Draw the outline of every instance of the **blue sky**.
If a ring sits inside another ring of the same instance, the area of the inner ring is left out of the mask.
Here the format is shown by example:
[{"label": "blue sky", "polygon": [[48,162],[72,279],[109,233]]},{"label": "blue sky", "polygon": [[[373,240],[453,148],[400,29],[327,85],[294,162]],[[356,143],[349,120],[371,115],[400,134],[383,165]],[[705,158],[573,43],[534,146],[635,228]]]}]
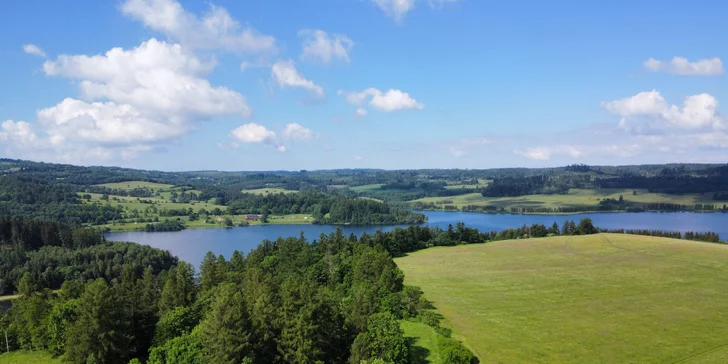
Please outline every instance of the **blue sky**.
[{"label": "blue sky", "polygon": [[614,165],[677,162],[726,162],[728,158],[728,124],[721,113],[720,102],[726,99],[723,64],[726,26],[722,18],[728,5],[718,1],[675,2],[641,1],[584,2],[577,1],[383,0],[236,1],[125,0],[121,1],[34,1],[2,3],[0,13],[3,35],[0,40],[0,156],[89,165],[111,165],[164,170],[253,170],[353,168],[473,168],[554,166],[575,163]]}]

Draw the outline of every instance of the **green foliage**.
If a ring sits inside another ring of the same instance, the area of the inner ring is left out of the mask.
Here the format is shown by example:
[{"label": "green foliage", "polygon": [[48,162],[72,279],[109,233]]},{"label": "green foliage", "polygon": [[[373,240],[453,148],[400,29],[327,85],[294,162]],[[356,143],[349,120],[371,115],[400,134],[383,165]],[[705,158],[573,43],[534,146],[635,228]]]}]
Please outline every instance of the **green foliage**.
[{"label": "green foliage", "polygon": [[200,322],[200,314],[197,309],[190,307],[177,307],[165,313],[157,322],[154,337],[154,342],[158,345],[162,345],[166,342],[178,336],[181,336],[190,333],[195,326]]},{"label": "green foliage", "polygon": [[220,286],[217,291],[210,311],[200,325],[201,340],[203,345],[203,359],[207,362],[225,364],[223,363],[235,364],[239,363],[246,357],[252,354],[251,335],[251,325],[242,295],[238,287],[231,283]]},{"label": "green foliage", "polygon": [[472,352],[459,341],[454,339],[442,336],[438,336],[438,348],[440,357],[443,363],[454,364],[471,364],[475,357]]},{"label": "green foliage", "polygon": [[202,364],[207,362],[202,360],[203,348],[198,330],[195,330],[190,333],[175,337],[165,342],[163,345],[154,347],[151,349],[149,357],[148,364],[176,364],[180,363],[189,364]]},{"label": "green foliage", "polygon": [[191,305],[195,300],[197,295],[198,287],[196,286],[194,268],[191,264],[184,262],[180,262],[176,268],[170,269],[168,274],[168,278],[164,284],[159,303],[159,310],[161,314],[177,307],[185,307]]},{"label": "green foliage", "polygon": [[74,363],[93,362],[107,363],[128,360],[130,339],[128,328],[128,322],[120,305],[120,299],[117,293],[102,279],[97,279],[86,286],[85,290],[78,301],[77,309],[78,317],[75,323],[71,326],[67,335],[66,350],[66,358]]},{"label": "green foliage", "polygon": [[77,302],[73,299],[68,299],[70,300],[57,302],[52,308],[48,317],[47,325],[48,339],[48,351],[54,356],[60,356],[65,352],[66,344],[66,338],[67,330],[73,325],[77,318]]},{"label": "green foliage", "polygon": [[410,356],[410,343],[405,339],[404,334],[395,317],[389,313],[380,313],[372,315],[368,320],[366,331],[359,334],[352,345],[352,352],[350,362],[353,364],[361,362],[363,360],[376,359],[380,359],[386,362],[397,363],[408,363]]}]

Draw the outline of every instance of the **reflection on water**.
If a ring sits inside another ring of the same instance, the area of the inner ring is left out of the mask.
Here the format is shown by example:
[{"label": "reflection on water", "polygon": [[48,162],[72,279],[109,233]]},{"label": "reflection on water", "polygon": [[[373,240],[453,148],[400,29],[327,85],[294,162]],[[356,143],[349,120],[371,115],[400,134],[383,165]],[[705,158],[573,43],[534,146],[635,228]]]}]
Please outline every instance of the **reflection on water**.
[{"label": "reflection on water", "polygon": [[[425,225],[445,227],[462,221],[468,226],[487,231],[498,230],[537,223],[548,225],[558,222],[560,226],[565,219],[576,220],[586,217],[592,218],[596,226],[609,229],[644,229],[674,231],[710,231],[719,233],[723,240],[728,239],[728,214],[720,213],[691,213],[687,212],[669,213],[594,213],[570,215],[529,215],[507,214],[488,214],[465,212],[443,212],[425,211],[430,221]],[[108,233],[106,238],[110,240],[135,242],[167,250],[181,259],[196,264],[200,263],[205,253],[211,251],[229,258],[234,250],[247,253],[265,239],[273,240],[279,237],[299,236],[302,232],[309,240],[317,239],[322,234],[326,234],[335,230],[337,226],[323,225],[267,225],[263,226],[237,227],[229,229],[189,229],[177,232],[130,232]],[[391,230],[398,226],[341,226],[345,234],[373,233],[377,230]]]}]

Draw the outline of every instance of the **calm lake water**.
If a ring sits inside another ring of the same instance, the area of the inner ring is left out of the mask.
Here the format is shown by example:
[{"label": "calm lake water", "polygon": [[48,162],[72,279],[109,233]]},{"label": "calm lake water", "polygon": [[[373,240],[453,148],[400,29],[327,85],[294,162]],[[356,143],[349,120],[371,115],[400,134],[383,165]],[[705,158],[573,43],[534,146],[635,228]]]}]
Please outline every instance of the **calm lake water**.
[{"label": "calm lake water", "polygon": [[[728,239],[728,213],[690,213],[686,212],[670,213],[645,212],[637,213],[593,213],[570,215],[541,215],[489,214],[466,212],[446,212],[424,211],[429,220],[427,226],[438,226],[446,229],[448,225],[463,222],[468,226],[487,231],[498,230],[537,223],[550,225],[556,222],[561,226],[565,219],[577,221],[586,217],[592,218],[597,227],[610,229],[646,229],[672,231],[712,231],[720,234],[722,240]],[[234,250],[246,253],[258,246],[260,242],[266,239],[273,240],[279,237],[299,236],[301,232],[310,240],[317,239],[322,233],[326,234],[335,230],[337,226],[323,225],[268,225],[264,226],[237,227],[229,229],[189,229],[177,232],[113,232],[106,235],[108,240],[136,242],[167,250],[185,261],[198,265],[208,250],[229,258]],[[398,226],[341,226],[346,235],[350,234],[373,233],[377,230],[389,231]]]}]

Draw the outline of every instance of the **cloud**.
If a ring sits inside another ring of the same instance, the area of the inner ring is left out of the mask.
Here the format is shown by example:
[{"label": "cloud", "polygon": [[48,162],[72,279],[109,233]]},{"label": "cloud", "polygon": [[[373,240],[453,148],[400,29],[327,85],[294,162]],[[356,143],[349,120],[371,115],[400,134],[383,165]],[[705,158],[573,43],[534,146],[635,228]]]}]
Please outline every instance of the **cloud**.
[{"label": "cloud", "polygon": [[[386,15],[394,19],[396,23],[401,23],[408,12],[415,8],[417,2],[423,1],[425,0],[370,0],[372,4],[381,10]],[[426,0],[431,8],[436,9],[442,8],[446,3],[455,3],[462,0]]]},{"label": "cloud", "polygon": [[200,17],[185,10],[180,3],[174,0],[126,0],[121,5],[121,11],[126,15],[141,22],[147,27],[161,33],[191,49],[210,50],[221,50],[234,53],[273,53],[277,51],[276,41],[274,37],[260,34],[250,26],[242,26],[239,22],[232,18],[226,9],[218,6],[211,5],[209,10],[204,16]]},{"label": "cloud", "polygon": [[323,63],[328,63],[334,58],[339,58],[349,63],[349,50],[354,46],[354,42],[346,36],[336,34],[328,35],[325,31],[317,29],[304,29],[298,32],[299,37],[303,37],[303,50],[300,59],[307,60],[319,61]]},{"label": "cloud", "polygon": [[264,145],[275,148],[279,152],[286,152],[286,147],[278,141],[275,133],[256,123],[247,123],[249,124],[244,124],[234,129],[230,132],[230,136],[243,143],[263,144]]},{"label": "cloud", "polygon": [[279,61],[273,64],[271,72],[273,80],[282,88],[289,87],[298,87],[306,89],[310,91],[319,97],[324,97],[324,91],[322,87],[305,78],[296,70],[294,62],[290,60],[287,61]]},{"label": "cloud", "polygon": [[469,150],[493,143],[492,141],[486,138],[468,138],[466,139],[462,139],[456,142],[449,145],[449,153],[455,157],[461,157],[465,156],[469,154]]},{"label": "cloud", "polygon": [[257,60],[251,61],[245,61],[241,62],[240,66],[241,72],[245,72],[247,69],[256,68],[264,68],[271,67],[271,64],[264,59],[262,58],[258,58]]},{"label": "cloud", "polygon": [[27,44],[23,45],[23,51],[26,53],[39,56],[44,58],[46,57],[46,53],[39,47],[33,44]]},{"label": "cloud", "polygon": [[524,150],[519,150],[513,151],[517,154],[533,160],[548,160],[553,156],[551,155],[559,154],[571,156],[573,158],[578,158],[582,156],[583,152],[580,148],[573,146],[563,145],[565,146],[543,147],[538,147],[528,148]]},{"label": "cloud", "polygon": [[461,148],[460,148],[453,146],[454,147],[450,147],[449,151],[453,156],[458,157],[466,156],[469,153],[467,152]]},{"label": "cloud", "polygon": [[723,127],[723,121],[717,111],[718,107],[718,102],[716,98],[706,93],[685,97],[682,108],[675,105],[669,105],[660,93],[654,90],[649,92],[642,92],[624,99],[602,103],[602,107],[612,114],[621,116],[620,127],[626,130],[630,130],[629,118],[645,118],[663,123],[665,127],[672,127],[684,129],[698,129],[711,127],[719,129]]},{"label": "cloud", "polygon": [[380,111],[389,112],[404,109],[423,109],[425,105],[417,101],[407,93],[394,89],[390,89],[386,93],[374,88],[369,88],[359,92],[348,92],[341,90],[337,91],[339,95],[343,95],[350,104],[357,106],[362,105],[365,101],[371,97],[369,104],[372,107]]},{"label": "cloud", "polygon": [[167,43],[152,39],[131,50],[113,48],[104,55],[90,56],[83,55],[73,56],[62,55],[55,61],[48,61],[43,65],[45,74],[83,80],[79,84],[82,96],[88,99],[107,99],[120,103],[127,103],[133,105],[139,110],[157,115],[165,115],[188,119],[221,115],[231,115],[248,116],[251,112],[246,100],[241,94],[223,87],[213,87],[207,80],[200,77],[213,69],[214,63],[203,62],[193,55],[185,53],[180,45]]},{"label": "cloud", "polygon": [[226,88],[213,86],[204,77],[215,68],[215,62],[201,59],[184,51],[183,46],[150,39],[133,49],[114,48],[101,55],[60,55],[54,60],[46,61],[42,67],[46,75],[72,79],[79,87],[81,99],[67,98],[56,105],[38,111],[36,123],[28,124],[35,136],[33,147],[17,138],[8,138],[11,132],[18,136],[18,123],[11,124],[3,131],[7,149],[20,156],[48,154],[43,159],[73,162],[86,161],[95,158],[132,158],[139,153],[151,150],[160,144],[178,138],[212,117],[230,115],[244,117],[250,115],[251,111],[244,96]]},{"label": "cloud", "polygon": [[366,116],[367,114],[368,113],[366,109],[362,108],[357,108],[356,111],[356,115],[359,116]]},{"label": "cloud", "polygon": [[358,155],[357,155],[352,158],[356,161],[360,161],[363,160],[363,157],[362,157]]},{"label": "cloud", "polygon": [[690,62],[688,59],[681,57],[675,57],[669,61],[662,61],[651,58],[643,62],[644,67],[649,70],[655,72],[666,72],[671,74],[687,76],[716,76],[724,73],[723,62],[717,57]]},{"label": "cloud", "polygon": [[372,4],[377,7],[385,13],[385,15],[392,17],[396,22],[401,22],[406,14],[415,7],[415,0],[371,0]]},{"label": "cloud", "polygon": [[298,140],[303,141],[312,139],[314,137],[314,133],[309,129],[299,124],[295,123],[287,124],[282,133],[284,139],[293,140]]}]

